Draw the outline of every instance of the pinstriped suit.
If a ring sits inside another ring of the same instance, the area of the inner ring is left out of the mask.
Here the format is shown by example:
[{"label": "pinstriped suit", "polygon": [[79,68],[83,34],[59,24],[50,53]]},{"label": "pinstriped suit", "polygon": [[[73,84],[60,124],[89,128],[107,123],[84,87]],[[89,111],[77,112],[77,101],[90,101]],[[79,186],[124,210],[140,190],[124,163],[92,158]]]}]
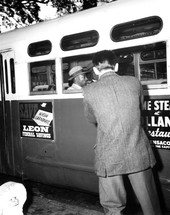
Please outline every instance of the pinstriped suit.
[{"label": "pinstriped suit", "polygon": [[100,200],[106,215],[122,214],[121,212],[124,208],[126,204],[126,192],[123,184],[122,177],[123,174],[127,174],[143,210],[144,214],[151,215],[161,214],[154,181],[150,167],[154,166],[156,162],[148,139],[141,125],[141,115],[140,108],[142,96],[142,88],[139,81],[135,77],[127,76],[119,76],[111,71],[102,75],[98,81],[87,86],[83,89],[84,99],[84,109],[85,115],[89,121],[97,125],[97,139],[95,147],[94,145],[95,157],[95,169],[96,173],[99,177],[99,186]]}]

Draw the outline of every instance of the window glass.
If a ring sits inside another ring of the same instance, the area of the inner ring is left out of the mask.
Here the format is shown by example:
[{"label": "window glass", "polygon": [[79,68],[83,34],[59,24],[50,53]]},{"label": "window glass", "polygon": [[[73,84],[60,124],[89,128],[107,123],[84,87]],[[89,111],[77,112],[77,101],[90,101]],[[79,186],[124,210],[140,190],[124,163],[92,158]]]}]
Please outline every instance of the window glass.
[{"label": "window glass", "polygon": [[141,59],[144,61],[156,59],[162,59],[166,58],[166,50],[165,49],[161,49],[159,50],[149,51],[145,51],[141,53]]},{"label": "window glass", "polygon": [[111,35],[112,40],[116,42],[120,42],[121,41],[134,39],[144,37],[151,36],[157,34],[161,31],[163,23],[160,17],[155,16],[153,17],[149,17],[142,19],[120,24],[116,25],[112,30]]},{"label": "window glass", "polygon": [[147,49],[140,54],[140,77],[141,81],[144,85],[148,84],[152,85],[157,84],[166,84],[167,82],[166,55],[166,43],[162,42],[164,43],[158,43],[152,46],[148,46],[148,51]]},{"label": "window glass", "polygon": [[[94,73],[93,72],[92,57],[91,53],[90,55],[86,55],[74,56],[66,58],[63,58],[62,62],[63,76],[63,89],[64,93],[77,93],[82,92],[82,88],[81,84],[89,84],[94,81],[95,77],[96,78]],[[78,75],[80,70],[78,69],[82,68],[81,71],[82,72],[83,72],[82,76],[79,76],[80,78],[80,80],[79,80]],[[70,72],[74,67],[75,69],[73,75],[70,76]],[[79,86],[79,87],[77,86],[78,84]]]},{"label": "window glass", "polygon": [[139,78],[143,86],[147,88],[149,87],[154,88],[162,88],[167,87],[167,73],[166,52],[166,43],[164,42],[158,42],[160,43],[155,43],[147,45],[140,46],[127,48],[118,50],[115,50],[116,54],[118,58],[119,67],[118,72],[119,75],[130,75],[135,76]]},{"label": "window glass", "polygon": [[167,83],[167,77],[166,66],[166,62],[154,62],[152,63],[144,64],[140,64],[140,78],[142,83],[145,84],[163,84]]},{"label": "window glass", "polygon": [[28,53],[30,57],[34,57],[38,56],[45,55],[49,54],[51,52],[52,46],[51,42],[48,40],[43,40],[45,41],[34,42],[36,43],[31,43],[28,47]]},{"label": "window glass", "polygon": [[13,95],[15,92],[16,94],[15,83],[15,73],[14,60],[12,57],[10,60],[10,65],[11,79],[11,87]]},{"label": "window glass", "polygon": [[144,61],[150,60],[154,59],[154,51],[145,51],[141,53],[141,59]]},{"label": "window glass", "polygon": [[[167,74],[166,51],[166,42],[160,42],[158,43],[149,44],[145,45],[137,46],[114,50],[117,57],[117,60],[119,65],[117,74],[121,75],[130,76],[136,76],[141,82],[144,88],[163,88],[167,87]],[[81,89],[77,89],[73,90],[71,86],[74,84],[74,79],[70,79],[69,72],[76,66],[81,66],[85,74],[87,80],[86,85],[96,81],[98,77],[96,77],[93,70],[93,66],[92,62],[93,54],[83,55],[68,57],[62,59],[63,79],[63,89],[64,93],[70,93],[81,92]]]},{"label": "window glass", "polygon": [[31,89],[31,93],[38,94],[44,94],[45,92],[50,93],[55,93],[56,89],[55,72],[55,60],[49,60],[47,61],[42,61],[38,62],[30,63],[30,78],[31,82],[30,85]]},{"label": "window glass", "polygon": [[119,53],[115,54],[117,55],[119,65],[118,72],[119,75],[126,75],[135,76],[135,73],[133,59],[133,54]]},{"label": "window glass", "polygon": [[85,32],[70,35],[64,36],[61,41],[61,48],[63,51],[67,51],[72,50],[84,48],[95,46],[97,44],[99,37],[99,35],[97,31],[93,30]]}]

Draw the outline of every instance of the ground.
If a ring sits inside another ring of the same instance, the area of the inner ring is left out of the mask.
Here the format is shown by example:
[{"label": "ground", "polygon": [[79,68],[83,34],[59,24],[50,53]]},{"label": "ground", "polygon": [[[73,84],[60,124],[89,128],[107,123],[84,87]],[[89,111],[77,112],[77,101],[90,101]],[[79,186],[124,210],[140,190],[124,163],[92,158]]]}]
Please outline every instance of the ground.
[{"label": "ground", "polygon": [[[13,181],[23,183],[27,191],[27,199],[24,205],[23,212],[24,210],[24,215],[104,215],[103,210],[100,204],[98,194],[91,193],[81,192],[77,190],[72,190],[64,188],[45,185],[40,183],[35,182],[26,180],[27,181],[23,181],[19,178],[15,178],[10,176],[0,174],[0,185],[8,181]],[[142,215],[141,209],[140,209],[139,205],[135,204],[131,204],[125,211],[125,215]],[[170,212],[167,212],[162,215],[170,215]]]}]

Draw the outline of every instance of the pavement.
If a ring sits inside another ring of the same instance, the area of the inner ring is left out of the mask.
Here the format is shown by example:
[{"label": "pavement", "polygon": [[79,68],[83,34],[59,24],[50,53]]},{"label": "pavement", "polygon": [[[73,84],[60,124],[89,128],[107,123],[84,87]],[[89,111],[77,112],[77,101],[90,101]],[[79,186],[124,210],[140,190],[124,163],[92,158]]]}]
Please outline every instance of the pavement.
[{"label": "pavement", "polygon": [[103,215],[103,210],[99,203],[99,199],[97,194],[87,193],[81,192],[77,190],[73,190],[67,189],[60,187],[50,186],[43,184],[27,180],[22,181],[21,178],[14,177],[2,174],[0,174],[0,185],[1,185],[9,181],[12,181],[22,183],[25,187],[27,191],[27,199],[24,205],[23,209],[24,215]]},{"label": "pavement", "polygon": [[34,187],[31,183],[31,187],[27,187],[28,191],[28,196],[27,201],[24,207],[24,215],[79,215],[103,215],[103,210],[99,202],[98,196],[94,194],[85,193],[77,191],[61,188],[34,183]]},{"label": "pavement", "polygon": [[[0,174],[0,185],[8,181],[13,181],[22,183],[25,187],[27,191],[27,199],[24,205],[23,211],[25,215],[104,215],[103,210],[100,204],[98,194],[82,192],[82,191],[66,189],[66,188],[50,186],[35,182],[26,180],[22,182],[20,178],[16,178],[6,175]],[[125,211],[125,215],[143,215],[143,214],[139,206],[135,204],[128,206]],[[162,215],[170,215],[170,212],[167,212]]]}]

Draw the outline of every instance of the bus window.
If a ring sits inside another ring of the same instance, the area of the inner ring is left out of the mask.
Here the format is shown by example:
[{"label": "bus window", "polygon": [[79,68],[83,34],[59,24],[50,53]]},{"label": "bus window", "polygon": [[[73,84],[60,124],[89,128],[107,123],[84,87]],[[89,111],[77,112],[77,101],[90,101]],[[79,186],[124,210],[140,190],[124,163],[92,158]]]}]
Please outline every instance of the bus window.
[{"label": "bus window", "polygon": [[144,87],[149,88],[159,88],[166,87],[167,81],[166,49],[166,43],[164,42],[158,42],[160,43],[156,43],[142,46],[132,47],[118,50],[114,50],[118,58],[119,67],[118,72],[119,75],[130,75],[138,77]]},{"label": "bus window", "polygon": [[28,47],[28,53],[30,57],[34,57],[38,56],[45,55],[49,54],[51,52],[52,46],[51,42],[48,40],[43,40],[45,41],[34,42],[36,43],[31,43]]},{"label": "bus window", "polygon": [[126,75],[135,76],[134,64],[133,61],[134,59],[133,54],[128,54],[120,53],[122,54],[117,54],[119,66],[118,73],[120,75]]},{"label": "bus window", "polygon": [[163,84],[161,83],[166,83],[167,74],[166,71],[166,62],[160,62],[156,63],[152,63],[144,64],[140,64],[140,77],[143,84],[145,83],[149,84],[149,80],[151,80],[150,84],[158,83]]},{"label": "bus window", "polygon": [[167,78],[166,59],[166,48],[165,43],[158,43],[150,50],[141,52],[140,57],[140,79],[143,85],[149,85],[162,84],[166,84],[167,82]]},{"label": "bus window", "polygon": [[31,94],[40,94],[51,93],[55,93],[56,91],[55,71],[55,60],[49,60],[47,61],[42,61],[38,62],[30,63],[30,79],[31,81],[30,86],[31,90]]},{"label": "bus window", "polygon": [[156,16],[152,17],[148,17],[138,20],[136,20],[129,22],[116,25],[112,30],[111,35],[112,40],[116,42],[122,42],[120,41],[130,40],[138,38],[150,36],[158,34],[161,31],[163,23],[160,17]]},{"label": "bus window", "polygon": [[97,44],[99,37],[99,35],[97,31],[93,30],[89,31],[88,31],[75,34],[64,36],[61,41],[61,48],[63,51],[67,51],[72,50],[84,48],[95,46]]},{"label": "bus window", "polygon": [[81,66],[85,72],[85,75],[87,79],[87,83],[91,83],[92,82],[94,77],[93,76],[92,56],[91,54],[89,55],[73,56],[71,57],[63,58],[62,62],[63,76],[63,92],[66,93],[75,93],[82,92],[82,90],[80,89],[74,90],[70,90],[69,87],[72,86],[73,82],[73,80],[69,80],[69,71],[75,66]]},{"label": "bus window", "polygon": [[15,71],[14,64],[14,60],[12,57],[10,60],[10,65],[11,79],[11,87],[13,95],[15,92],[16,94],[15,83]]}]

